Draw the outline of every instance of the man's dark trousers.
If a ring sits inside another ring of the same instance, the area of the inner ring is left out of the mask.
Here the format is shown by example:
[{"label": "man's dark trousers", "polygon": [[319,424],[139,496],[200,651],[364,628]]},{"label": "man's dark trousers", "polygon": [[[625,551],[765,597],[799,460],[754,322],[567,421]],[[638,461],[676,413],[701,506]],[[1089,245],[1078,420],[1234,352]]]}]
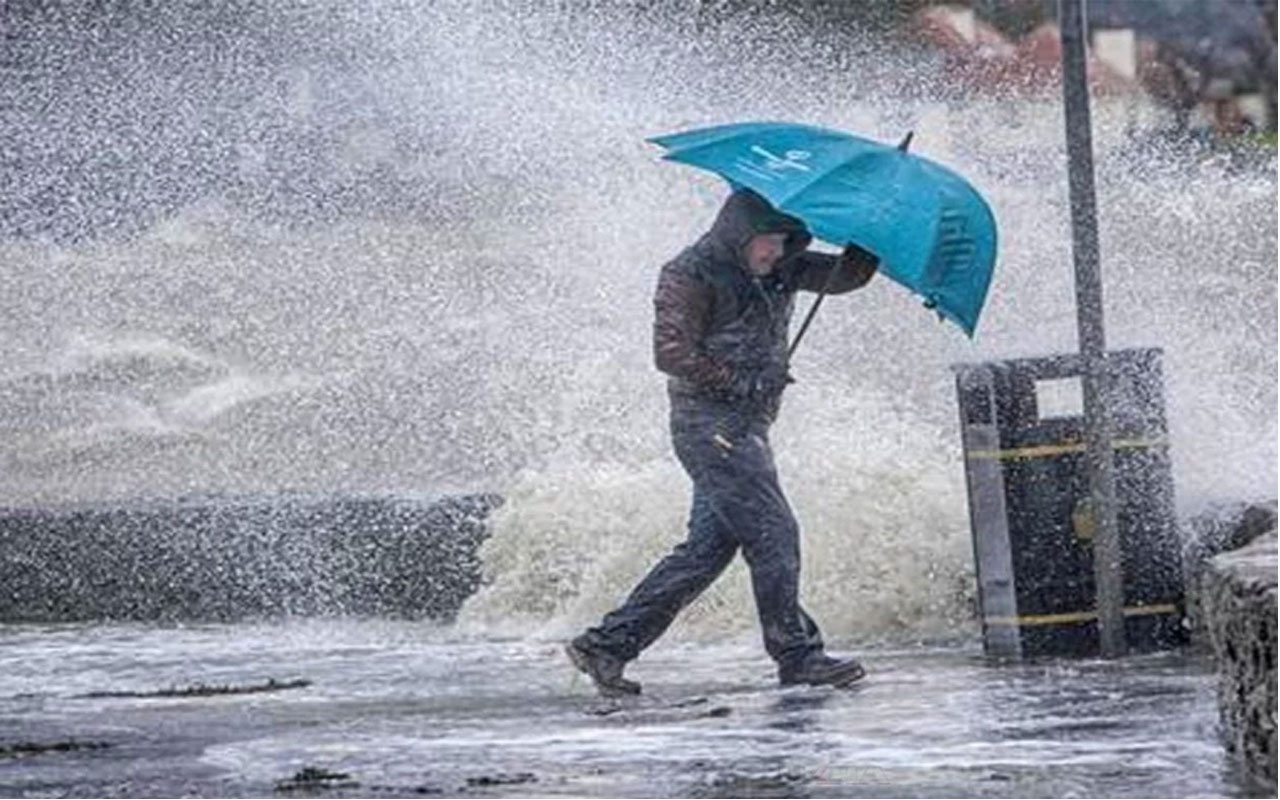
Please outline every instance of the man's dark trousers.
[{"label": "man's dark trousers", "polygon": [[672,397],[671,434],[678,459],[694,482],[688,537],[654,567],[618,609],[606,615],[599,627],[589,629],[584,639],[587,646],[629,662],[666,630],[680,610],[707,588],[723,571],[740,547],[747,562],[767,652],[780,666],[800,664],[809,653],[823,651],[820,631],[798,602],[800,555],[798,526],[779,484],[768,436],[769,423],[761,416],[733,404],[697,399]]}]

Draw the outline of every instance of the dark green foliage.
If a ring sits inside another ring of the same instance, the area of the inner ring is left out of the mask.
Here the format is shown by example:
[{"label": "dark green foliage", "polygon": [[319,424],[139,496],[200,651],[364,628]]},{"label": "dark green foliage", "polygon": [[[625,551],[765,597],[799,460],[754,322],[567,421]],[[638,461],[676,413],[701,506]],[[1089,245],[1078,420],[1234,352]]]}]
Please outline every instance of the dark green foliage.
[{"label": "dark green foliage", "polygon": [[88,693],[80,696],[86,698],[161,698],[184,697],[204,697],[261,693],[308,687],[313,682],[303,679],[288,681],[277,681],[272,677],[266,683],[242,686],[230,685],[217,685],[213,686],[202,684],[185,687],[142,692],[132,691],[104,691]]},{"label": "dark green foliage", "polygon": [[532,782],[536,782],[537,778],[531,773],[524,772],[515,774],[507,774],[485,775],[466,778],[467,787],[487,787],[509,785],[514,785]]},{"label": "dark green foliage", "polygon": [[306,766],[294,774],[291,778],[277,781],[275,785],[275,791],[280,792],[305,791],[312,791],[320,789],[351,788],[359,787],[359,782],[351,781],[348,773],[332,772],[325,769],[311,766]]},{"label": "dark green foliage", "polygon": [[21,742],[11,745],[0,745],[0,759],[20,757],[55,752],[69,752],[85,750],[97,750],[111,747],[110,743],[100,742],[80,742],[73,740],[50,742],[52,743]]}]

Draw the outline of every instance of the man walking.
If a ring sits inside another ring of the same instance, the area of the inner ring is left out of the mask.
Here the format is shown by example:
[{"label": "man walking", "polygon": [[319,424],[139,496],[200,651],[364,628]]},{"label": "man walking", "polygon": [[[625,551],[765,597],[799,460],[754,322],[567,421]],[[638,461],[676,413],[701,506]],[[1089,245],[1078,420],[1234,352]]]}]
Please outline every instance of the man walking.
[{"label": "man walking", "polygon": [[812,238],[801,221],[778,211],[759,195],[743,188],[729,196],[708,233],[662,268],[655,297],[654,349],[656,366],[669,376],[670,424],[675,453],[694,484],[688,538],[654,566],[620,607],[566,646],[570,660],[607,696],[640,693],[640,684],[623,677],[624,666],[661,635],[679,613],[721,574],[740,548],[747,561],[766,651],[776,662],[781,684],[844,685],[864,676],[857,660],[827,656],[818,627],[799,605],[800,531],[778,481],[768,434],[788,382],[788,335],[797,290],[838,294],[864,286],[877,271],[876,257],[851,244],[838,256],[805,251]]}]

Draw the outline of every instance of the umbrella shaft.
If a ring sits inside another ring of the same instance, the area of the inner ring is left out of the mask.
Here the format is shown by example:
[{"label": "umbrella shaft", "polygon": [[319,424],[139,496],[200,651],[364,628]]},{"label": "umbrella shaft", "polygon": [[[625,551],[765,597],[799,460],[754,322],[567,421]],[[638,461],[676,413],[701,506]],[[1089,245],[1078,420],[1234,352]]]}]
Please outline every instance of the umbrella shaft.
[{"label": "umbrella shaft", "polygon": [[806,316],[796,336],[788,350],[788,361],[791,358],[811,323],[818,309],[826,295],[825,287],[818,295]]}]

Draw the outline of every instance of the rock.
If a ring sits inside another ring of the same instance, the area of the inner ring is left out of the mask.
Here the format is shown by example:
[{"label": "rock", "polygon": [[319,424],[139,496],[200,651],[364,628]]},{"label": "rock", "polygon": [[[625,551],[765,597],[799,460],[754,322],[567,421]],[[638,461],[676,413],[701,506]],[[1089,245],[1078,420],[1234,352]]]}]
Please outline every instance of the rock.
[{"label": "rock", "polygon": [[295,497],[203,498],[59,509],[0,509],[0,622],[57,622],[111,619],[217,621],[299,615],[368,615],[449,620],[480,583],[479,545],[487,535],[484,519],[502,501],[496,495],[453,496],[432,503],[396,497]]},{"label": "rock", "polygon": [[1273,500],[1265,503],[1215,503],[1186,523],[1188,539],[1184,560],[1189,564],[1202,564],[1208,558],[1216,554],[1243,547],[1257,537],[1275,530],[1277,525],[1277,501]]}]

